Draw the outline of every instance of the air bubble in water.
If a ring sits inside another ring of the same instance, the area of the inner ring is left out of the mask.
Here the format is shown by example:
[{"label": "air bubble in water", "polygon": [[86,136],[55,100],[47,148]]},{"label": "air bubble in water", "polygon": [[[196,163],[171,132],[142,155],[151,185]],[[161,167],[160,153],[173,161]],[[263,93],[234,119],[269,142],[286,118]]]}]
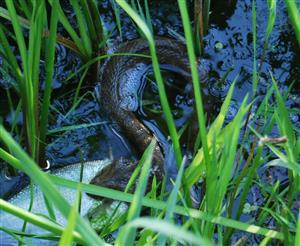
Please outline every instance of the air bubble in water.
[{"label": "air bubble in water", "polygon": [[220,98],[224,98],[227,94],[228,91],[230,87],[230,83],[229,82],[225,80],[224,82],[219,82],[219,81],[215,79],[215,80],[210,81],[208,85],[209,91],[209,93],[213,96]]}]

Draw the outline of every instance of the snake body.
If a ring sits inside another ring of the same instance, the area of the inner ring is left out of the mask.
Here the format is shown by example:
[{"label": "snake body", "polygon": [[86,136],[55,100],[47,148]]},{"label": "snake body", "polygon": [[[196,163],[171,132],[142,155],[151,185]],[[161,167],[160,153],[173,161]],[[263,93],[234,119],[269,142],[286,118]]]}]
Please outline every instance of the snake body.
[{"label": "snake body", "polygon": [[[146,68],[152,65],[152,59],[148,57],[127,55],[125,56],[112,56],[105,65],[100,81],[101,91],[101,96],[100,101],[103,109],[110,119],[118,125],[124,135],[129,141],[140,158],[153,137],[153,133],[139,120],[134,112],[137,108],[138,102],[138,87]],[[185,45],[178,41],[165,38],[158,38],[155,40],[156,50],[160,65],[166,64],[177,69],[185,79],[187,83],[191,83],[190,67],[186,50]],[[122,158],[113,162],[108,166],[95,176],[91,183],[119,190],[124,190],[129,179],[137,164],[138,163]],[[126,42],[117,49],[115,53],[125,53],[146,55],[150,54],[147,40],[137,39],[135,40]],[[152,169],[153,173],[159,181],[162,179],[164,174],[164,156],[160,147],[156,146],[154,150]],[[199,69],[200,79],[204,79],[206,76],[205,70]]]}]

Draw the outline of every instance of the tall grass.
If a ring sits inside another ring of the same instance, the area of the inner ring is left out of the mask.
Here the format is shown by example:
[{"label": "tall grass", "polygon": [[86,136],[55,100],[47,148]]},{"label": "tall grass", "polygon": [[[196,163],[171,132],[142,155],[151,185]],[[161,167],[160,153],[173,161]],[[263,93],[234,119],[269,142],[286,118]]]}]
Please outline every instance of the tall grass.
[{"label": "tall grass", "polygon": [[285,0],[285,1],[288,11],[290,18],[291,21],[295,31],[296,37],[298,41],[298,42],[300,46],[300,18],[299,7],[299,3],[298,6],[295,0]]},{"label": "tall grass", "polygon": [[[52,183],[46,174],[39,169],[35,163],[22,149],[13,139],[5,129],[0,125],[0,133],[1,139],[6,145],[10,147],[11,152],[14,153],[15,157],[13,157],[8,153],[1,148],[1,158],[5,159],[9,164],[22,171],[26,173],[34,182],[38,184],[48,200],[52,202],[59,211],[67,218],[71,209],[71,207],[62,195],[57,190],[53,182]],[[91,244],[96,243],[102,246],[104,243],[96,234],[90,227],[84,219],[78,215],[76,227],[81,234],[84,239],[87,243]],[[3,209],[6,202],[2,202],[1,208]]]},{"label": "tall grass", "polygon": [[[24,121],[26,135],[24,139],[28,150],[31,156],[38,162],[40,161],[40,149],[41,140],[44,144],[46,134],[49,109],[49,100],[51,93],[51,87],[53,74],[54,58],[56,39],[57,14],[54,8],[52,12],[50,28],[51,32],[46,41],[48,49],[45,50],[46,61],[45,65],[46,73],[46,86],[44,92],[44,99],[42,102],[41,119],[39,114],[40,110],[39,97],[40,62],[42,49],[43,37],[43,30],[47,24],[45,21],[46,11],[45,1],[37,1],[33,3],[30,24],[28,43],[26,42],[16,10],[13,1],[6,1],[7,9],[11,19],[17,44],[21,57],[21,66],[19,66],[15,56],[12,51],[6,35],[3,28],[0,28],[0,38],[2,45],[4,57],[10,66],[11,74],[15,74],[17,82],[16,89],[20,96]],[[42,162],[39,164],[44,167],[46,163]]]},{"label": "tall grass", "polygon": [[194,0],[194,27],[193,31],[194,37],[195,53],[198,57],[199,56],[203,53],[203,39],[206,34],[207,34],[209,22],[210,8],[210,0]]},{"label": "tall grass", "polygon": [[164,114],[166,118],[166,121],[172,141],[173,142],[177,165],[179,165],[182,161],[182,157],[180,145],[178,136],[174,121],[167,98],[167,96],[164,85],[162,76],[160,70],[158,59],[156,53],[155,45],[155,41],[151,31],[147,25],[143,20],[130,6],[127,2],[116,0],[116,1],[131,17],[139,27],[143,33],[149,44],[150,53],[152,58],[152,63],[155,76],[158,86],[160,99]]},{"label": "tall grass", "polygon": [[76,16],[79,32],[78,36],[77,30],[73,27],[68,19],[59,3],[56,3],[56,1],[51,0],[49,1],[53,8],[54,8],[53,4],[57,4],[56,9],[59,13],[59,21],[63,26],[70,36],[83,61],[86,62],[88,61],[102,52],[103,52],[103,45],[105,44],[104,39],[105,40],[103,27],[101,21],[100,14],[95,0],[87,1],[88,0],[80,1],[70,1]]},{"label": "tall grass", "polygon": [[[159,193],[155,179],[152,184],[152,191],[145,195],[155,143],[154,139],[145,152],[127,187],[126,192],[81,183],[53,176],[42,172],[35,163],[41,159],[39,154],[47,140],[47,128],[51,98],[51,85],[55,55],[55,45],[58,41],[57,28],[58,21],[62,24],[69,34],[85,65],[78,72],[84,71],[75,96],[73,110],[80,98],[78,92],[90,65],[110,55],[97,56],[97,50],[101,49],[102,26],[95,1],[71,1],[78,24],[78,30],[71,26],[58,1],[49,0],[51,7],[51,17],[47,16],[46,1],[18,1],[21,12],[17,14],[15,2],[6,0],[7,13],[0,12],[11,20],[21,60],[16,60],[15,55],[11,50],[9,40],[5,34],[5,27],[0,27],[1,54],[9,65],[17,80],[16,89],[21,99],[19,110],[25,115],[28,155],[5,128],[0,124],[0,141],[6,146],[0,149],[0,157],[13,167],[26,173],[42,190],[48,202],[61,212],[69,221],[65,228],[53,221],[53,216],[40,216],[21,209],[5,201],[0,199],[0,209],[49,231],[56,240],[61,236],[60,245],[71,245],[72,241],[85,245],[102,245],[106,243],[103,237],[117,230],[119,232],[114,240],[116,245],[160,245],[193,244],[197,245],[230,244],[233,233],[241,231],[248,235],[253,234],[262,236],[261,245],[265,245],[272,240],[279,240],[288,245],[299,242],[300,234],[299,211],[293,212],[290,207],[296,202],[300,189],[300,170],[298,162],[300,154],[300,140],[289,117],[289,111],[285,105],[286,95],[282,95],[274,77],[270,74],[272,83],[263,101],[257,106],[255,96],[259,80],[259,70],[257,66],[256,13],[255,2],[252,3],[253,47],[254,51],[253,64],[253,82],[251,103],[246,95],[236,115],[232,121],[225,125],[225,119],[235,87],[237,78],[233,82],[219,112],[207,127],[195,54],[195,46],[186,1],[177,0],[183,25],[188,56],[190,63],[200,140],[190,164],[186,167],[186,157],[182,156],[181,146],[179,142],[181,131],[176,129],[159,66],[147,0],[144,1],[144,10],[138,1],[132,1],[131,5],[124,1],[116,0],[115,10],[120,6],[133,20],[142,35],[148,42],[161,103],[171,139],[179,171],[170,193],[165,192]],[[83,192],[111,199],[130,203],[129,211],[119,216],[112,216],[101,229],[99,236],[77,212],[79,203],[69,204],[57,190],[54,184],[77,190],[78,195]],[[262,167],[267,168],[271,166],[278,166],[288,171],[288,186],[282,188],[279,182],[272,184],[262,182],[257,170]],[[246,221],[240,221],[248,202],[247,198],[253,185],[257,185],[261,191],[264,202],[257,209],[255,217]],[[276,14],[276,2],[269,1],[269,17],[263,48],[268,49],[267,44],[274,25]],[[45,88],[41,99],[38,92],[40,72],[39,62],[43,54],[46,59],[46,77]],[[195,185],[201,187],[202,198],[197,209],[191,207],[190,189]],[[294,1],[285,1],[298,36],[298,29],[297,17],[299,13],[291,8],[296,6]],[[7,228],[0,228],[13,236],[20,242],[26,243],[29,236],[23,232],[13,231]],[[272,129],[276,129],[279,135],[287,140],[277,144],[263,137],[271,134]],[[27,19],[28,37],[27,41],[21,27],[25,23],[20,16]],[[264,120],[263,125],[259,128],[252,125],[261,116]],[[127,193],[136,179],[138,179],[134,194]],[[268,222],[272,218],[277,228],[268,229]],[[249,111],[254,104],[258,109],[253,114]],[[141,211],[144,207],[149,209],[146,217]],[[241,158],[246,149],[248,158]],[[206,15],[207,26],[209,15],[207,10]],[[245,126],[246,130],[241,136],[241,131]],[[205,9],[211,1],[206,1]],[[48,34],[43,38],[46,29]],[[120,20],[119,27],[121,33]]]},{"label": "tall grass", "polygon": [[[15,44],[9,42],[5,27],[0,25],[1,55],[9,65],[10,73],[15,75],[17,83],[14,87],[20,97],[21,105],[21,110],[23,114],[25,131],[25,135],[20,137],[31,155],[41,167],[46,167],[46,162],[44,157],[48,131],[48,123],[55,60],[55,50],[56,42],[60,42],[74,51],[81,57],[83,62],[91,61],[91,59],[104,52],[105,38],[98,8],[95,1],[71,1],[72,6],[77,18],[79,33],[78,35],[75,28],[71,26],[60,5],[59,1],[49,1],[52,7],[51,15],[47,18],[47,12],[46,7],[47,1],[42,0],[31,2],[21,0],[19,5],[13,1],[5,1],[7,9],[1,7],[0,12],[1,16],[11,21],[13,28],[17,46],[20,53],[21,61],[17,61],[16,57],[10,46]],[[39,96],[39,89],[41,86],[40,60],[45,56],[45,87],[42,96]],[[71,41],[57,34],[57,27],[59,20],[70,35]],[[93,69],[94,80],[98,77],[98,63],[93,63],[86,68],[85,75],[90,67]],[[84,76],[78,85],[74,99],[74,105],[76,104],[84,77]],[[22,27],[28,28],[29,37],[23,32]],[[13,125],[11,130],[15,129],[15,125]],[[49,18],[50,24],[46,23]],[[25,14],[25,18],[20,15]],[[16,132],[21,132],[17,128]]]}]

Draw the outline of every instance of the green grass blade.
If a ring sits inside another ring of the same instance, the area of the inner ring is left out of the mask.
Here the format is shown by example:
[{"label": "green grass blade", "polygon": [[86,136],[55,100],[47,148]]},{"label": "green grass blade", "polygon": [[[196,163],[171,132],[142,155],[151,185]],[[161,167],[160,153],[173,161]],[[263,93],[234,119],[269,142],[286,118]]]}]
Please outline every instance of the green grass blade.
[{"label": "green grass blade", "polygon": [[123,40],[122,29],[121,23],[120,12],[119,7],[116,5],[115,0],[110,0],[110,1],[112,5],[116,21],[118,32],[119,30],[120,39]]},{"label": "green grass blade", "polygon": [[16,78],[17,79],[19,83],[18,84],[17,91],[20,93],[24,87],[21,82],[22,80],[22,73],[18,64],[15,56],[10,46],[5,34],[3,30],[3,26],[1,24],[0,26],[0,39],[1,47],[3,47],[5,53],[5,57],[10,65],[10,69],[14,72],[12,73],[15,74]]},{"label": "green grass blade", "polygon": [[68,223],[64,230],[61,238],[58,245],[61,246],[70,246],[72,245],[73,237],[73,231],[75,230],[76,224],[76,220],[79,203],[80,194],[79,190],[77,190],[77,194],[75,202],[75,204],[73,205],[68,218]]},{"label": "green grass blade", "polygon": [[231,175],[233,167],[234,160],[240,133],[240,130],[242,126],[242,122],[243,118],[248,111],[250,106],[251,105],[246,105],[246,103],[248,98],[247,95],[244,99],[243,103],[242,103],[238,112],[234,119],[230,124],[230,129],[228,129],[227,134],[225,131],[224,135],[225,151],[223,154],[224,158],[224,164],[223,169],[221,166],[221,171],[222,173],[220,177],[219,193],[220,195],[219,200],[221,205],[222,202],[226,193],[226,191]]},{"label": "green grass blade", "polygon": [[35,102],[37,101],[38,93],[39,72],[40,62],[40,57],[42,40],[43,28],[45,12],[45,8],[44,1],[35,1],[33,5],[33,12],[32,17],[30,23],[31,23],[29,35],[28,54],[28,58],[29,78],[32,78],[31,79],[33,90],[33,101]]},{"label": "green grass blade", "polygon": [[30,19],[31,13],[32,12],[31,7],[26,1],[27,0],[20,0],[18,1],[20,6],[20,7],[25,15],[27,19]]},{"label": "green grass blade", "polygon": [[11,20],[15,34],[19,50],[21,56],[22,64],[24,75],[24,80],[21,82],[23,87],[21,93],[22,91],[22,100],[23,112],[25,116],[26,126],[26,130],[28,146],[31,155],[35,157],[36,153],[36,142],[37,136],[36,132],[34,107],[33,98],[33,90],[30,75],[30,68],[28,62],[28,56],[25,41],[19,20],[14,5],[14,1],[5,0]]},{"label": "green grass blade", "polygon": [[86,68],[83,73],[81,77],[77,86],[73,101],[73,105],[72,108],[75,105],[78,99],[79,93],[83,82],[86,77],[88,70],[88,68]]},{"label": "green grass blade", "polygon": [[[18,168],[21,167],[21,170],[31,177],[34,182],[39,185],[41,189],[48,199],[52,201],[59,211],[66,217],[67,217],[71,208],[67,201],[63,197],[58,191],[46,174],[42,172],[32,160],[12,138],[4,128],[4,127],[0,125],[0,137],[3,142],[8,146],[10,146],[10,148],[20,163],[14,167]],[[88,243],[101,245],[105,244],[90,227],[86,221],[78,215],[77,222],[77,227],[76,227],[86,241]],[[8,164],[14,165],[17,162],[13,161]]]},{"label": "green grass blade", "polygon": [[274,88],[275,89],[278,108],[276,111],[279,117],[277,121],[278,127],[279,125],[280,132],[282,136],[287,136],[288,139],[287,146],[286,150],[291,161],[296,163],[297,161],[296,153],[294,153],[296,142],[296,138],[294,132],[292,123],[289,116],[288,110],[286,109],[284,100],[281,95],[278,88],[275,80],[272,74],[271,75],[271,76]]},{"label": "green grass blade", "polygon": [[[11,21],[11,17],[7,9],[6,9],[2,7],[0,7],[0,17],[2,17],[3,18]],[[28,20],[18,15],[17,17],[22,27],[29,29],[30,28],[30,24]]]},{"label": "green grass blade", "polygon": [[[24,72],[25,71],[28,71],[27,66],[27,56],[25,40],[24,39],[23,34],[18,18],[14,5],[13,1],[5,0],[8,10],[11,20],[14,30],[20,53],[23,63],[22,63]],[[26,74],[25,77],[27,77]]]},{"label": "green grass blade", "polygon": [[[195,219],[200,220],[204,220],[213,223],[218,224],[235,229],[270,237],[272,238],[283,239],[282,233],[272,230],[257,226],[226,218],[219,216],[214,216],[205,212],[200,211],[195,209],[187,209],[181,206],[176,206],[173,212],[180,215],[189,216]],[[102,197],[109,198],[115,200],[126,202],[130,202],[134,199],[132,194],[122,192],[107,188],[94,185],[86,184],[81,184],[81,191]],[[51,181],[58,185],[74,189],[77,189],[78,185],[78,182],[73,181],[65,179],[55,176],[47,174]],[[165,202],[144,197],[142,200],[142,204],[147,207],[162,210],[166,210],[166,202]]]},{"label": "green grass blade", "polygon": [[267,27],[265,37],[265,46],[267,45],[269,38],[274,26],[276,18],[276,0],[268,0],[269,15],[268,18]]},{"label": "green grass blade", "polygon": [[[52,8],[50,24],[50,31],[49,36],[46,42],[46,46],[45,57],[46,55],[45,64],[45,70],[46,74],[45,83],[44,93],[42,103],[41,115],[40,126],[40,140],[42,144],[46,142],[46,138],[48,127],[48,122],[50,102],[52,89],[52,81],[54,72],[55,52],[56,40],[56,36],[58,20],[57,1],[54,1]],[[42,146],[41,151],[44,151],[45,146]],[[42,152],[42,156],[44,153]]]},{"label": "green grass blade", "polygon": [[295,0],[285,0],[286,5],[288,10],[289,16],[293,25],[295,31],[296,37],[298,41],[298,42],[300,46],[300,13],[299,8]]},{"label": "green grass blade", "polygon": [[[88,58],[88,54],[87,54],[85,49],[80,38],[74,29],[69,22],[61,7],[60,3],[58,1],[58,5],[57,10],[59,13],[59,20],[69,34],[72,39],[76,45],[83,59],[87,59]],[[53,0],[48,0],[52,7],[55,1]]]},{"label": "green grass blade", "polygon": [[31,150],[33,158],[38,162],[39,160],[39,145],[37,141],[39,136],[38,107],[39,99],[38,99],[40,63],[41,48],[42,40],[43,28],[45,12],[45,6],[44,1],[35,1],[33,4],[33,11],[32,16],[30,21],[29,40],[27,53],[28,55],[28,76],[26,79],[26,83],[28,87],[28,95],[26,95],[28,104],[27,105],[27,118],[26,116],[27,123],[27,127],[32,128],[33,133],[33,137],[31,145]]},{"label": "green grass blade", "polygon": [[210,9],[211,0],[204,0],[204,15],[203,19],[204,27],[204,34],[206,34],[208,30],[209,21]]},{"label": "green grass blade", "polygon": [[263,146],[259,146],[257,150],[257,153],[253,161],[253,163],[249,169],[248,174],[244,183],[242,192],[240,196],[238,207],[236,214],[236,219],[239,220],[241,215],[242,215],[242,211],[243,205],[246,201],[248,193],[251,187],[251,185],[254,179],[253,179],[256,172],[256,171],[262,163],[262,158],[261,158]]},{"label": "green grass blade", "polygon": [[[59,225],[50,220],[45,217],[37,215],[36,215],[18,207],[11,204],[1,199],[0,200],[0,209],[4,211],[20,218],[44,229],[56,234],[60,235],[62,234],[64,229]],[[74,239],[80,243],[85,244],[85,241],[81,235],[77,232],[73,232],[73,235]]]},{"label": "green grass blade", "polygon": [[[169,195],[167,203],[167,208],[165,215],[164,220],[168,222],[172,222],[171,221],[177,201],[177,197],[181,184],[183,174],[186,161],[187,161],[186,157],[184,157],[183,160],[183,162],[180,167],[178,174],[176,178],[175,184],[170,195]],[[166,243],[166,239],[168,239],[164,236],[160,236],[157,243],[159,245],[165,245]]]},{"label": "green grass blade", "polygon": [[[86,22],[86,26],[88,30],[89,34],[89,36],[88,37],[91,43],[92,50],[94,51],[94,47],[96,48],[98,47],[98,43],[97,32],[95,28],[95,26],[93,22],[93,17],[91,12],[90,11],[87,0],[82,0],[81,3],[83,13],[82,14]],[[98,10],[97,5],[95,5],[96,11]],[[94,0],[90,1],[93,2],[93,1]]]},{"label": "green grass blade", "polygon": [[79,5],[79,2],[76,0],[71,0],[71,4],[73,7],[74,12],[75,12],[79,30],[82,41],[82,44],[84,48],[85,52],[86,55],[90,58],[92,55],[92,47],[90,38],[87,31],[87,28],[84,16]]},{"label": "green grass blade", "polygon": [[257,22],[256,13],[256,4],[255,0],[253,0],[252,3],[252,26],[253,44],[253,66],[252,85],[252,91],[253,97],[256,93],[257,86],[258,82],[257,65],[257,56],[256,54],[257,50],[256,46],[257,42],[257,35],[256,26]]},{"label": "green grass blade", "polygon": [[26,240],[22,237],[18,235],[13,231],[6,228],[0,226],[0,231],[2,230],[4,232],[8,234],[12,237],[18,241],[18,243],[22,243],[22,244],[30,246],[34,246],[33,244]]},{"label": "green grass blade", "polygon": [[[153,138],[153,139],[147,148],[142,158],[143,159],[145,158],[144,164],[142,168],[138,184],[136,188],[136,190],[128,212],[127,221],[129,222],[138,217],[140,214],[142,207],[142,199],[146,190],[148,179],[149,174],[154,150],[156,143],[155,138]],[[116,241],[116,244],[123,245],[121,244],[128,245],[133,245],[134,239],[135,241],[136,230],[132,228],[130,228],[125,225],[122,229]]]},{"label": "green grass blade", "polygon": [[162,77],[160,70],[158,59],[156,54],[155,43],[151,31],[146,24],[136,12],[129,6],[127,2],[119,0],[116,0],[117,2],[127,13],[134,21],[143,32],[149,44],[150,52],[152,58],[152,62],[153,68],[159,91],[160,100],[163,110],[170,135],[174,146],[174,150],[176,159],[176,162],[178,166],[182,163],[182,155],[176,128],[170,107],[168,102],[166,93]]},{"label": "green grass blade", "polygon": [[[227,112],[232,96],[237,78],[235,78],[235,79],[229,90],[227,95],[221,107],[221,108],[220,112],[212,124],[207,135],[207,139],[210,149],[213,142],[213,136],[217,137],[221,131]],[[191,187],[203,174],[204,171],[205,173],[205,168],[203,164],[203,149],[200,149],[195,156],[192,161],[191,165],[186,169],[185,174],[185,180],[187,180],[186,186]]]},{"label": "green grass blade", "polygon": [[195,245],[213,245],[213,244],[206,240],[200,237],[196,236],[188,231],[171,223],[161,220],[149,218],[138,218],[128,224],[130,225],[128,226],[136,228],[140,227],[147,228],[167,236],[172,239],[178,240],[179,242],[182,240],[190,244]]},{"label": "green grass blade", "polygon": [[[103,25],[101,21],[101,17],[99,12],[97,4],[98,2],[94,0],[84,0],[87,1],[92,18],[94,27],[95,27],[97,38],[97,45],[101,47],[101,42],[104,46],[105,42],[104,42],[109,36],[108,34],[106,37],[104,30]],[[99,50],[93,50],[97,52]]]},{"label": "green grass blade", "polygon": [[298,217],[297,226],[295,240],[295,244],[294,244],[295,246],[300,245],[300,209],[298,212]]},{"label": "green grass blade", "polygon": [[192,32],[189,18],[186,3],[185,1],[178,0],[178,5],[179,7],[185,34],[187,48],[189,60],[191,66],[191,70],[193,85],[194,94],[197,116],[203,149],[204,154],[205,162],[208,166],[209,160],[209,151],[208,147],[207,138],[205,118],[202,99],[201,95],[201,91],[198,72],[197,64],[194,50]]},{"label": "green grass blade", "polygon": [[67,81],[73,78],[79,73],[91,66],[93,64],[97,62],[105,59],[110,57],[117,56],[132,56],[143,57],[151,59],[151,56],[142,54],[126,53],[112,53],[114,54],[109,54],[98,56],[94,58],[91,59],[83,65],[78,69],[77,70],[77,71],[72,73],[67,77],[66,81]]},{"label": "green grass blade", "polygon": [[53,129],[49,130],[48,133],[49,134],[54,134],[62,132],[74,130],[79,129],[91,127],[107,124],[110,122],[106,121],[103,121],[105,122],[97,122],[85,124],[75,125],[66,126]]}]

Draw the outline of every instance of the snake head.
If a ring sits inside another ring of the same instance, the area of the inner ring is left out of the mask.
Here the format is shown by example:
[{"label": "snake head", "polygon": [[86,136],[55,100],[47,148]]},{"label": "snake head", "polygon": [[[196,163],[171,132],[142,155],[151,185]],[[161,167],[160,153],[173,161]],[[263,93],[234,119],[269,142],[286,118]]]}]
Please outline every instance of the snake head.
[{"label": "snake head", "polygon": [[[123,158],[119,158],[121,159],[113,160],[112,163],[103,168],[102,170],[98,172],[94,178],[90,181],[90,184],[96,185],[121,191],[124,191],[131,176],[135,169],[137,165],[137,161],[135,161]],[[95,198],[99,199],[101,198],[93,195],[91,196]]]}]

